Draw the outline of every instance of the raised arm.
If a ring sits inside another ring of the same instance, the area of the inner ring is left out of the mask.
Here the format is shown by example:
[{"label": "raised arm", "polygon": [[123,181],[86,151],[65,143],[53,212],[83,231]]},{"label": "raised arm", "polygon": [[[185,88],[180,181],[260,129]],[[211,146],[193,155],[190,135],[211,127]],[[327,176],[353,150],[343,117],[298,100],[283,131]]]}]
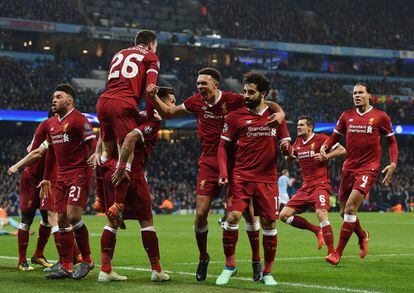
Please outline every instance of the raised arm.
[{"label": "raised arm", "polygon": [[23,158],[16,163],[8,169],[7,173],[8,175],[12,175],[19,171],[20,168],[25,167],[30,164],[38,160],[43,157],[46,152],[46,148],[47,149],[42,143],[38,148],[30,152]]},{"label": "raised arm", "polygon": [[157,94],[159,87],[153,84],[149,84],[147,90],[147,94],[151,96],[152,98],[153,104],[155,108],[161,116],[162,118],[166,119],[170,119],[189,115],[191,112],[187,111],[184,105],[185,104],[175,105],[171,105],[171,106],[166,104],[159,98]]}]

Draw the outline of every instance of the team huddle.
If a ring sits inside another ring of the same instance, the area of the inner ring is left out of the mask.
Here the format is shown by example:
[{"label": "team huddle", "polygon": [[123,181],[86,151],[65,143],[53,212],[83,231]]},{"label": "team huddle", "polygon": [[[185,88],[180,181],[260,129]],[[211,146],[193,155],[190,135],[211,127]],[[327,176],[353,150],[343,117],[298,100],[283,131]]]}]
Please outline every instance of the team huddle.
[{"label": "team huddle", "polygon": [[[252,253],[252,280],[269,286],[278,284],[272,274],[278,242],[276,223],[278,219],[294,227],[311,231],[316,237],[319,249],[326,245],[327,251],[326,261],[333,265],[339,264],[344,249],[353,232],[358,236],[360,258],[367,256],[370,234],[363,229],[357,215],[358,208],[379,176],[381,157],[381,136],[385,136],[389,146],[389,164],[383,170],[383,184],[389,185],[397,165],[398,155],[397,143],[388,114],[370,106],[371,90],[366,83],[357,83],[353,90],[354,108],[343,112],[331,136],[314,133],[314,120],[307,116],[299,117],[297,124],[297,138],[292,145],[283,109],[276,103],[265,100],[272,86],[266,76],[258,72],[246,72],[243,82],[243,94],[220,90],[221,74],[216,69],[207,67],[198,71],[197,84],[198,92],[177,106],[174,88],[156,86],[161,64],[156,54],[157,36],[149,31],[140,31],[135,38],[135,46],[122,50],[114,55],[108,71],[107,86],[97,101],[97,114],[100,124],[99,139],[94,133],[91,125],[84,115],[75,109],[76,91],[68,84],[61,84],[54,88],[51,117],[40,124],[28,149],[28,155],[10,168],[8,173],[13,174],[26,165],[20,179],[20,207],[22,218],[18,231],[19,271],[34,270],[26,258],[30,227],[38,208],[43,216],[39,228],[39,238],[31,262],[45,267],[46,279],[83,278],[96,266],[90,255],[89,232],[81,217],[93,185],[91,180],[96,176],[95,210],[106,214],[108,222],[101,235],[101,268],[98,281],[124,281],[128,278],[114,272],[111,265],[115,249],[118,229],[126,229],[125,220],[136,220],[140,223],[142,243],[151,265],[151,282],[169,281],[170,277],[161,267],[158,240],[153,221],[151,195],[144,171],[144,166],[156,144],[162,120],[195,114],[197,118],[197,125],[202,151],[198,164],[198,176],[196,184],[196,208],[194,231],[200,258],[195,276],[198,282],[206,280],[210,258],[207,248],[209,226],[207,219],[213,199],[219,197],[222,189],[226,188],[226,215],[222,225],[222,240],[225,259],[224,269],[216,280],[216,285],[226,285],[236,273],[236,250],[239,226],[242,216],[246,222],[246,230]],[[339,190],[340,213],[343,218],[338,244],[334,247],[334,234],[328,218],[329,201],[332,194],[329,176],[328,161],[337,157],[345,157]],[[277,180],[278,175],[277,164],[280,151],[288,165],[298,162],[304,184],[280,211]],[[52,232],[60,260],[54,265],[48,262],[43,251]],[[320,225],[313,224],[298,215],[310,208],[314,209]],[[260,253],[260,229],[262,227],[263,268]],[[146,110],[140,111],[138,107],[145,96]],[[338,143],[342,136],[346,139],[345,147]]]}]

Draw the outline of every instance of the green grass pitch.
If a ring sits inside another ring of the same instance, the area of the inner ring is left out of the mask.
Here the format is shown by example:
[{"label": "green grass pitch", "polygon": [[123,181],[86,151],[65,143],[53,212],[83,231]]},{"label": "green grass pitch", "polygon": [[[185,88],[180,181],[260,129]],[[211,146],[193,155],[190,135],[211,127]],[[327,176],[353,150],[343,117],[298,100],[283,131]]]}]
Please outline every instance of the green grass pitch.
[{"label": "green grass pitch", "polygon": [[[138,222],[127,221],[127,230],[119,232],[113,264],[115,271],[128,276],[128,281],[121,283],[97,283],[98,266],[82,281],[69,280],[47,281],[40,267],[30,272],[17,272],[17,240],[15,236],[0,236],[0,292],[98,292],[238,292],[242,291],[293,292],[414,292],[414,213],[399,214],[387,213],[360,213],[361,224],[372,233],[369,249],[369,255],[363,260],[359,259],[356,235],[351,238],[340,265],[334,267],[324,262],[325,248],[318,252],[316,238],[309,232],[296,229],[279,222],[277,224],[279,239],[274,274],[279,284],[271,288],[251,281],[250,250],[243,223],[240,225],[239,240],[236,253],[238,273],[226,287],[215,286],[215,278],[222,270],[224,263],[221,241],[221,231],[217,223],[218,215],[210,215],[209,252],[211,259],[207,281],[197,285],[194,274],[197,264],[197,250],[192,228],[193,216],[164,215],[155,217],[155,224],[160,243],[161,261],[164,269],[170,272],[171,281],[166,283],[151,283],[148,260],[142,247]],[[100,264],[100,235],[105,224],[105,218],[90,216],[83,218],[89,229],[93,259]],[[335,243],[337,243],[341,222],[338,214],[332,213],[330,218],[335,234]],[[47,246],[45,255],[50,259],[57,259],[52,236]],[[29,238],[28,259],[32,255],[37,237],[37,233]],[[309,213],[304,216],[314,222],[316,218],[314,214]],[[39,219],[32,226],[32,230],[37,230]]]}]

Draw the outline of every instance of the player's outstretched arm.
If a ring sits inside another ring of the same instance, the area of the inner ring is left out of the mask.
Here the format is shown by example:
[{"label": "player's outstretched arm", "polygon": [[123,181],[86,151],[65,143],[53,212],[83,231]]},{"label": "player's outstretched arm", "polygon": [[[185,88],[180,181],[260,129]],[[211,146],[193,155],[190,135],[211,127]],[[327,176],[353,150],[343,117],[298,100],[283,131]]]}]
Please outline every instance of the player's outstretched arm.
[{"label": "player's outstretched arm", "polygon": [[228,175],[227,164],[228,158],[227,153],[228,149],[230,146],[231,142],[228,141],[222,138],[221,140],[220,138],[220,142],[217,155],[219,168],[219,185],[224,185],[228,183]]},{"label": "player's outstretched arm", "polygon": [[321,154],[326,157],[327,155],[327,151],[333,147],[339,141],[342,136],[339,134],[335,132],[333,132],[330,137],[326,140],[322,146],[321,145],[320,152]]},{"label": "player's outstretched arm", "polygon": [[392,180],[393,173],[394,173],[397,166],[398,156],[398,148],[397,141],[395,137],[395,135],[390,135],[392,136],[387,137],[387,139],[389,146],[389,154],[390,164],[383,169],[382,172],[385,176],[382,181],[382,182],[385,186],[389,186],[391,184]]},{"label": "player's outstretched arm", "polygon": [[272,113],[273,111],[273,114],[267,118],[270,120],[267,123],[267,125],[273,126],[274,124],[276,127],[275,123],[280,125],[285,118],[285,113],[280,105],[274,102],[270,101],[265,101],[265,103],[269,108]]},{"label": "player's outstretched arm", "polygon": [[159,87],[153,84],[150,84],[147,89],[147,94],[152,97],[154,106],[163,119],[170,119],[178,117],[186,116],[190,114],[185,108],[186,107],[182,104],[178,105],[168,105],[161,100],[157,94]]},{"label": "player's outstretched arm", "polygon": [[157,111],[158,111],[162,118],[166,119],[170,119],[189,115],[191,113],[187,111],[183,105],[183,104],[178,105],[170,106],[164,103],[158,96],[159,95],[155,95],[154,98],[154,105]]},{"label": "player's outstretched arm", "polygon": [[315,154],[315,160],[320,161],[327,161],[333,158],[341,157],[345,157],[346,155],[346,150],[341,144],[337,143],[332,149],[331,147],[331,151],[326,153],[326,151],[325,150],[325,155],[321,153],[319,153]]},{"label": "player's outstretched arm", "polygon": [[40,159],[46,153],[46,149],[44,145],[42,144],[36,149],[27,154],[27,155],[15,164],[8,169],[7,173],[8,175],[12,175],[16,173],[19,169],[28,165]]}]

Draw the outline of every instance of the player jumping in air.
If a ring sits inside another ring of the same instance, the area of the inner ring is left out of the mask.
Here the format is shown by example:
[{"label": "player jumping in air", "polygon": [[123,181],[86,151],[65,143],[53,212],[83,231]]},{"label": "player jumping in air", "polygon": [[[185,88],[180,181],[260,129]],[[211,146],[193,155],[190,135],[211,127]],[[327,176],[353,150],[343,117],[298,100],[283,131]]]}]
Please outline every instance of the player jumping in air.
[{"label": "player jumping in air", "polygon": [[[132,171],[130,177],[131,180],[125,201],[126,205],[123,215],[124,220],[138,220],[141,227],[141,232],[142,242],[151,264],[152,273],[151,278],[152,282],[169,281],[169,276],[161,268],[158,240],[153,222],[152,209],[152,202],[149,187],[144,174],[144,166],[148,158],[156,144],[158,139],[158,132],[161,126],[161,119],[157,114],[153,118],[147,117],[146,112],[142,111],[140,114],[143,122],[128,135],[133,139],[126,139],[126,142],[131,142],[133,150],[135,154],[132,163]],[[118,226],[108,217],[108,225],[105,227],[101,237],[101,271],[99,275],[98,281],[102,282],[113,281],[122,281],[127,279],[127,277],[119,275],[112,270],[112,258],[114,253]],[[116,166],[116,160],[110,159],[104,163],[97,167],[97,200],[94,207],[97,211],[104,212],[114,203],[114,192],[111,177]],[[174,88],[160,88],[157,95],[168,105],[175,106]],[[131,149],[128,145],[124,150]]]},{"label": "player jumping in air", "polygon": [[[157,81],[159,69],[159,60],[156,54],[157,44],[157,37],[153,32],[144,30],[138,33],[135,38],[135,46],[124,49],[115,54],[112,60],[108,74],[108,80],[104,91],[99,98],[97,104],[97,113],[102,133],[103,149],[102,155],[97,161],[98,164],[103,163],[115,154],[115,146],[120,155],[122,145],[127,134],[131,133],[140,124],[137,106],[145,94],[147,87],[151,84],[155,85]],[[122,229],[126,229],[122,223],[122,213],[125,206],[125,199],[129,183],[128,174],[131,170],[131,164],[134,156],[132,155],[124,160],[118,161],[115,173],[115,199],[114,203],[108,210],[107,215],[118,223]],[[147,99],[147,111],[149,116],[153,117],[153,110],[151,106],[151,102]]]}]

